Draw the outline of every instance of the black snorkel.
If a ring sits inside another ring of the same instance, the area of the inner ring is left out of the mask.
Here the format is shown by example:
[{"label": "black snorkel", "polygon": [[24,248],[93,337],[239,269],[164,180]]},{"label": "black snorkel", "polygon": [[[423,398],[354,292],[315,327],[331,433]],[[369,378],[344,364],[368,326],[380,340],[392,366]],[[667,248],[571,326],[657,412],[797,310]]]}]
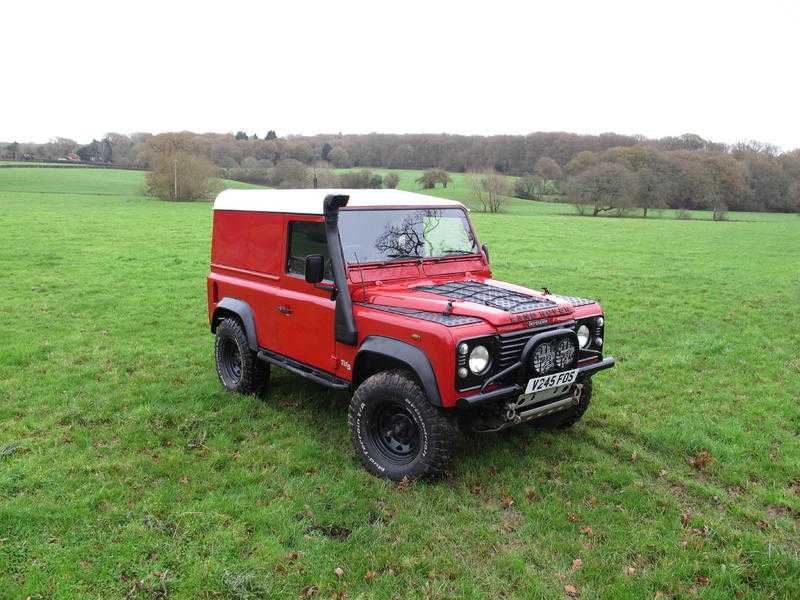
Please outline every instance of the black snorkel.
[{"label": "black snorkel", "polygon": [[336,341],[353,346],[357,344],[357,332],[353,315],[352,304],[346,277],[343,255],[338,227],[339,209],[347,205],[350,195],[337,195],[331,194],[324,197],[323,212],[325,221],[327,246],[330,254],[331,264],[336,290],[334,332]]}]

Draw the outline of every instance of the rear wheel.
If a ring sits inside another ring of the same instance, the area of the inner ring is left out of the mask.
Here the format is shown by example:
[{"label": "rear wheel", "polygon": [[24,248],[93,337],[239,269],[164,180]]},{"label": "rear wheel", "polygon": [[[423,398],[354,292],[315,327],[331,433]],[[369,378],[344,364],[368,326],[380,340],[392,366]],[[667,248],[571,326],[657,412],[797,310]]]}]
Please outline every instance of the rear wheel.
[{"label": "rear wheel", "polygon": [[365,468],[376,476],[396,480],[434,477],[442,471],[452,456],[457,438],[457,428],[453,416],[432,405],[418,385],[408,374],[400,371],[389,371],[376,374],[365,380],[357,389],[351,400],[348,415],[348,423],[354,448]]},{"label": "rear wheel", "polygon": [[266,391],[269,378],[269,365],[258,358],[255,352],[250,349],[245,332],[239,321],[233,318],[226,318],[219,323],[216,330],[215,349],[216,366],[219,379],[225,388],[231,392],[245,394],[260,394]]},{"label": "rear wheel", "polygon": [[566,429],[572,426],[580,420],[588,408],[591,401],[592,391],[592,381],[590,377],[577,382],[577,385],[582,385],[580,396],[577,404],[566,410],[555,413],[533,421],[534,426],[544,429]]}]

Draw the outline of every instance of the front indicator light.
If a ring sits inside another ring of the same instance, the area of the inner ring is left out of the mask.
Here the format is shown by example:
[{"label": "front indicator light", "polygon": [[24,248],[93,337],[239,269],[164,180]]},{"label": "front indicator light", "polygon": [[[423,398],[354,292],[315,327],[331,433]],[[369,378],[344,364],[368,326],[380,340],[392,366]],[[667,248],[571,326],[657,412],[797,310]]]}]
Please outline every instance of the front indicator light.
[{"label": "front indicator light", "polygon": [[463,379],[467,377],[469,373],[466,367],[460,367],[458,370],[458,376]]},{"label": "front indicator light", "polygon": [[594,342],[597,347],[602,347],[603,345],[603,340],[601,337],[597,337]]}]

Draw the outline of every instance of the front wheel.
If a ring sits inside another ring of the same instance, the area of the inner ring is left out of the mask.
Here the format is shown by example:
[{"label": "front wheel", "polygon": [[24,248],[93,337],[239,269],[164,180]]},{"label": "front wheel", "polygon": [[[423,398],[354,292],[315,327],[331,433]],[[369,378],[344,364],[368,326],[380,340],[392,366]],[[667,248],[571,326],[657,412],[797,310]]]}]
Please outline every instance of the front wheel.
[{"label": "front wheel", "polygon": [[364,381],[357,389],[351,400],[348,413],[348,423],[354,448],[363,466],[373,475],[397,481],[404,479],[432,478],[441,473],[453,454],[457,437],[457,430],[453,416],[432,405],[416,382],[406,373],[399,371],[388,371],[373,375]]}]

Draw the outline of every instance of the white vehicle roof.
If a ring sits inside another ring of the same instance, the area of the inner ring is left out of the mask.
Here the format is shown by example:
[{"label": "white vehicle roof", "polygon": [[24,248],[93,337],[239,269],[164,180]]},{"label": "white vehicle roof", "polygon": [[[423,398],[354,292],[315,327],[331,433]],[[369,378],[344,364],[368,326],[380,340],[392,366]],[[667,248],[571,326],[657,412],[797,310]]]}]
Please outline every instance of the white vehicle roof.
[{"label": "white vehicle roof", "polygon": [[350,197],[347,207],[373,207],[377,208],[396,207],[446,207],[465,208],[463,204],[453,200],[443,199],[427,195],[392,189],[293,189],[285,190],[263,189],[241,190],[230,189],[222,192],[215,198],[213,210],[270,212],[279,213],[323,215],[323,200],[328,194],[346,195]]}]

